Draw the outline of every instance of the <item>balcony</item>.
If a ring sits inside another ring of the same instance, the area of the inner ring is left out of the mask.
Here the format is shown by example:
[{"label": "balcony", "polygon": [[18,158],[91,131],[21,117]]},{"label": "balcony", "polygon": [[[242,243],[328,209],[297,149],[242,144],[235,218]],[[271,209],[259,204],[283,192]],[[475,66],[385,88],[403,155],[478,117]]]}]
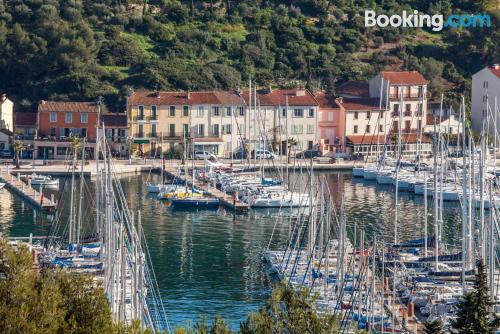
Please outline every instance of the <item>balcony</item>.
[{"label": "balcony", "polygon": [[135,116],[133,117],[133,121],[137,122],[141,122],[146,121],[146,117],[143,115],[141,116]]},{"label": "balcony", "polygon": [[400,100],[402,96],[403,100],[413,100],[422,99],[424,95],[420,94],[389,94],[389,98],[392,100]]},{"label": "balcony", "polygon": [[412,116],[411,111],[405,111],[403,115],[404,116]]},{"label": "balcony", "polygon": [[106,138],[108,141],[115,142],[125,143],[127,139],[125,136],[106,136]]},{"label": "balcony", "polygon": [[149,121],[154,121],[152,122],[157,121],[158,121],[158,115],[151,115],[153,116],[148,116],[147,119]]}]

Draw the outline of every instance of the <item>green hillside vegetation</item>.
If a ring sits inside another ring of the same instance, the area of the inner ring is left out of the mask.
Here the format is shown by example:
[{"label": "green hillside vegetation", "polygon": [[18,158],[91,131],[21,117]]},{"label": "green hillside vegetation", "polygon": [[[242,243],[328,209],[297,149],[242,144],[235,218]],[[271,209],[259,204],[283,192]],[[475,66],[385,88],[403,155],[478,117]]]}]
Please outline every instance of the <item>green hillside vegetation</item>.
[{"label": "green hillside vegetation", "polygon": [[[125,96],[129,90],[139,88],[169,90],[232,89],[245,86],[251,77],[259,86],[292,87],[302,83],[311,89],[324,89],[334,94],[337,86],[348,80],[366,80],[382,69],[419,70],[429,79],[432,96],[437,97],[445,90],[453,99],[470,87],[470,75],[487,64],[500,62],[498,7],[496,1],[443,0],[439,1],[395,0],[330,1],[326,0],[293,0],[285,1],[263,0],[243,1],[113,0],[95,1],[73,0],[16,0],[0,2],[0,90],[12,97],[22,110],[43,99],[94,100],[104,95],[106,105],[113,111],[123,111]],[[435,32],[428,30],[383,28],[364,28],[364,10],[371,8],[380,13],[400,13],[403,9],[431,13],[473,13],[491,11],[493,28],[458,29]]]}]

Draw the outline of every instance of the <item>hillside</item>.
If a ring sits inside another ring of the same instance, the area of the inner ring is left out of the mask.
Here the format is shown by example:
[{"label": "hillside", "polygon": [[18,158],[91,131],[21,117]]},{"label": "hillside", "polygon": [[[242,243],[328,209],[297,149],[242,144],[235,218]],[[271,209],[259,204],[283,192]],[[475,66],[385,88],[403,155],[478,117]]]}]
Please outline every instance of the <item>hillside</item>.
[{"label": "hillside", "polygon": [[473,13],[498,9],[492,1],[443,0],[439,2],[408,0],[372,0],[356,1],[300,0],[278,1],[267,0],[241,1],[114,0],[96,2],[85,0],[18,0],[0,2],[0,91],[14,98],[20,108],[29,109],[31,104],[43,99],[95,100],[101,94],[110,110],[122,110],[127,91],[140,87],[166,90],[231,89],[246,85],[250,77],[261,86],[270,85],[284,87],[303,84],[312,89],[324,89],[333,93],[338,85],[347,80],[364,80],[383,68],[419,70],[431,81],[430,89],[435,98],[444,90],[453,98],[468,88],[470,75],[486,64],[500,62],[498,16],[492,15],[493,27],[486,29],[460,29],[435,32],[416,29],[364,28],[364,10],[371,8],[381,13],[396,13],[414,8],[427,13]]}]

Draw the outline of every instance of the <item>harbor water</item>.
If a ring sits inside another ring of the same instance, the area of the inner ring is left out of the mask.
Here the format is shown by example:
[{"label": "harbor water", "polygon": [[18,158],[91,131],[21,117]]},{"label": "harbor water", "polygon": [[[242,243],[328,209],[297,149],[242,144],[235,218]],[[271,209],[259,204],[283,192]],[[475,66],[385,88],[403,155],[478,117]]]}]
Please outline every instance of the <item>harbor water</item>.
[{"label": "harbor water", "polygon": [[[154,195],[147,195],[146,188],[147,179],[159,180],[158,176],[145,173],[120,178],[131,209],[140,210],[144,231],[160,291],[165,300],[170,324],[176,327],[194,322],[204,317],[209,321],[216,315],[221,316],[236,330],[249,312],[258,310],[265,302],[270,293],[272,283],[268,281],[260,257],[261,252],[267,248],[271,235],[275,235],[269,248],[276,248],[284,245],[288,237],[289,227],[286,220],[275,219],[281,214],[279,210],[252,210],[247,214],[236,215],[223,209],[215,211],[175,211],[165,202],[158,201]],[[376,234],[378,239],[394,242],[394,189],[352,178],[351,173],[326,173],[318,175],[316,182],[326,182],[338,208],[343,198],[349,233],[352,239],[355,224],[358,229],[365,229],[368,241]],[[51,222],[56,218],[40,214],[4,188],[0,193],[0,230],[10,236],[44,235],[54,230]],[[399,196],[398,240],[402,241],[423,236],[424,213],[423,198],[402,192]],[[452,247],[459,247],[461,233],[460,226],[460,209],[455,205],[444,204],[442,233],[444,243]],[[69,210],[68,179],[54,193],[64,209],[62,216]],[[93,213],[92,196],[87,195],[84,202],[86,226],[92,225]],[[432,216],[428,214],[429,230],[432,234]],[[84,187],[90,195],[93,190],[91,184]]]}]

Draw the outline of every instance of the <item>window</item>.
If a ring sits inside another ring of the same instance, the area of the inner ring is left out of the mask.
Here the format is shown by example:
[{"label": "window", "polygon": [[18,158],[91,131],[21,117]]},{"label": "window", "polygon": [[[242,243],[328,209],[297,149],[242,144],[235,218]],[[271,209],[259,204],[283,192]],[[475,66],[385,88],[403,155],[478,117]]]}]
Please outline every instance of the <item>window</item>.
[{"label": "window", "polygon": [[405,116],[411,116],[411,104],[406,104],[405,107],[406,108],[405,112]]},{"label": "window", "polygon": [[398,121],[394,121],[392,127],[392,131],[399,131],[399,123]]},{"label": "window", "polygon": [[143,124],[139,124],[138,127],[138,136],[139,138],[143,138],[144,136],[144,128]]},{"label": "window", "polygon": [[170,106],[169,111],[169,116],[171,117],[175,117],[175,106]]},{"label": "window", "polygon": [[198,137],[204,137],[205,135],[205,128],[204,124],[198,124]]},{"label": "window", "polygon": [[215,136],[219,136],[219,124],[213,124],[212,129],[212,135]]},{"label": "window", "polygon": [[50,122],[57,122],[57,113],[55,112],[50,112]]},{"label": "window", "polygon": [[51,137],[55,137],[56,135],[56,129],[55,127],[51,127],[50,129],[50,133],[49,131]]},{"label": "window", "polygon": [[80,122],[83,123],[88,123],[88,115],[87,113],[83,113],[81,114],[80,115]]},{"label": "window", "polygon": [[56,154],[61,156],[63,155],[67,155],[68,151],[69,151],[69,147],[57,147],[56,152]]},{"label": "window", "polygon": [[151,130],[150,137],[152,138],[156,138],[157,134],[157,129],[156,124],[151,124]]},{"label": "window", "polygon": [[370,126],[369,124],[367,125],[366,126],[366,133],[370,133],[370,129],[371,131]]},{"label": "window", "polygon": [[301,124],[299,125],[293,125],[292,128],[292,134],[302,134],[303,132],[303,125]]},{"label": "window", "polygon": [[226,134],[231,134],[232,132],[232,125],[230,124],[226,124],[225,126],[225,130]]},{"label": "window", "polygon": [[304,110],[302,109],[294,109],[294,117],[304,117]]},{"label": "window", "polygon": [[189,136],[189,124],[183,124],[183,134],[185,137]]},{"label": "window", "polygon": [[371,117],[371,113],[369,110],[366,114],[366,119],[370,119]]},{"label": "window", "polygon": [[330,122],[334,120],[334,113],[332,112],[328,112],[328,116],[326,117],[328,117],[328,121],[330,121]]},{"label": "window", "polygon": [[410,130],[411,126],[411,121],[405,121],[405,130]]},{"label": "window", "polygon": [[220,116],[220,114],[219,107],[215,107],[211,108],[213,109],[213,116]]},{"label": "window", "polygon": [[170,124],[169,127],[169,136],[171,137],[175,137],[176,131],[175,124]]},{"label": "window", "polygon": [[358,127],[359,126],[355,125],[354,124],[353,133],[357,134],[358,132]]},{"label": "window", "polygon": [[152,105],[151,108],[151,120],[157,120],[157,107],[156,105]]},{"label": "window", "polygon": [[418,131],[420,132],[422,128],[422,120],[418,120],[417,127],[418,127]]},{"label": "window", "polygon": [[381,111],[380,116],[381,119],[385,118],[384,117],[384,111]]},{"label": "window", "polygon": [[239,116],[244,116],[245,114],[245,112],[244,107],[240,107],[242,106],[238,107],[239,111]]},{"label": "window", "polygon": [[86,139],[87,135],[87,128],[82,128],[81,127],[80,132],[81,137],[85,137]]},{"label": "window", "polygon": [[379,125],[379,132],[382,133],[383,131],[383,125]]},{"label": "window", "polygon": [[197,113],[197,117],[203,117],[204,115],[204,108],[203,106],[199,106],[198,109]]},{"label": "window", "polygon": [[310,124],[308,125],[307,126],[307,133],[310,134],[314,134],[315,132],[315,125]]},{"label": "window", "polygon": [[283,108],[282,111],[282,116],[286,118],[287,114],[287,112],[286,108]]},{"label": "window", "polygon": [[71,112],[67,112],[65,115],[65,123],[72,123],[72,114]]},{"label": "window", "polygon": [[226,115],[230,117],[231,115],[232,117],[232,107],[227,107],[226,110]]},{"label": "window", "polygon": [[315,114],[314,109],[310,108],[312,109],[309,109],[308,113],[308,117],[311,118],[313,118]]},{"label": "window", "polygon": [[398,112],[399,114],[399,104],[394,104],[393,107],[393,112],[397,114]]},{"label": "window", "polygon": [[125,129],[118,129],[118,136],[121,138],[125,138]]},{"label": "window", "polygon": [[184,117],[188,117],[189,115],[189,106],[183,106],[183,115]]},{"label": "window", "polygon": [[138,118],[136,119],[140,120],[144,120],[144,106],[140,105],[139,107],[138,105]]},{"label": "window", "polygon": [[358,119],[358,112],[354,112],[354,119]]},{"label": "window", "polygon": [[417,114],[418,116],[422,116],[423,112],[423,104],[421,103],[419,103],[417,107]]}]

